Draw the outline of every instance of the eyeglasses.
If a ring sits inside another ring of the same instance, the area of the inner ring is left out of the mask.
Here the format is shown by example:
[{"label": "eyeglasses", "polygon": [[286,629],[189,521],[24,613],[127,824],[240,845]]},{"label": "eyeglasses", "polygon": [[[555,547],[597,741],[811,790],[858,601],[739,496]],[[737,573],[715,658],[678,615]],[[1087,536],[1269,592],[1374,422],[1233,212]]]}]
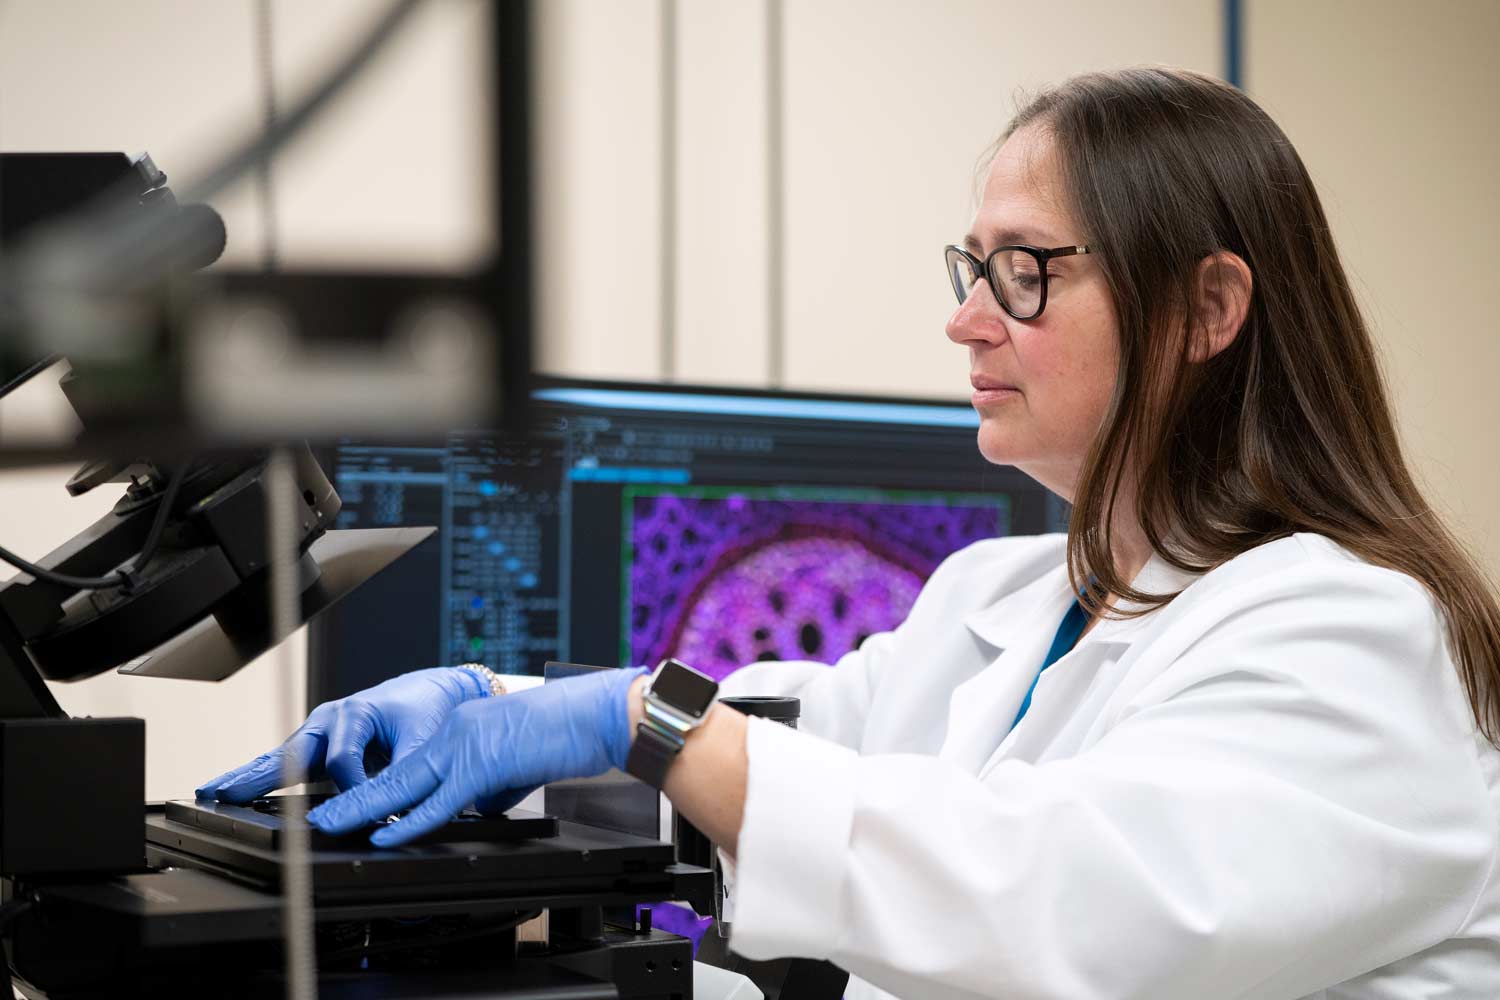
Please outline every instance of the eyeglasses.
[{"label": "eyeglasses", "polygon": [[959,303],[963,305],[980,277],[987,280],[996,300],[1009,315],[1018,320],[1033,320],[1041,314],[1046,304],[1048,279],[1047,261],[1053,258],[1093,253],[1089,246],[1073,246],[1044,249],[1021,245],[1002,246],[995,249],[982,261],[963,248],[950,245],[945,248],[946,267]]}]

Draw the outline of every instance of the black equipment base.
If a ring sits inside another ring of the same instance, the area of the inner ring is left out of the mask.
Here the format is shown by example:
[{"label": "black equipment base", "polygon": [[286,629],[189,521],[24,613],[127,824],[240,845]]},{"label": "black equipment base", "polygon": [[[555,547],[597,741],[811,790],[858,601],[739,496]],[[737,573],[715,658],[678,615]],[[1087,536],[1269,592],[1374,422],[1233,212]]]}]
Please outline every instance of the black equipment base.
[{"label": "black equipment base", "polygon": [[[365,844],[312,849],[309,866],[314,897],[320,913],[341,918],[357,913],[394,917],[418,908],[421,914],[468,912],[485,901],[526,909],[564,904],[615,905],[680,898],[704,909],[711,907],[712,887],[705,869],[676,864],[671,844],[559,820],[556,836],[512,842],[422,843],[384,850]],[[149,865],[191,868],[224,876],[245,886],[275,892],[281,884],[281,859],[277,851],[169,818],[161,806],[152,806],[146,816],[146,855]]]},{"label": "black equipment base", "polygon": [[[555,836],[500,842],[470,841],[420,844],[390,849],[346,845],[309,851],[321,997],[457,997],[500,1000],[621,997],[660,1000],[692,997],[692,945],[676,935],[603,924],[602,912],[633,912],[634,904],[681,898],[702,910],[711,906],[712,882],[708,870],[675,863],[671,844],[526,814],[509,822],[541,821]],[[30,901],[7,932],[10,962],[23,995],[50,1000],[90,1000],[116,996],[278,998],[285,996],[280,856],[276,850],[171,818],[163,805],[147,808],[145,850],[151,870],[112,878],[1,882],[5,899]],[[545,908],[552,915],[550,944],[517,942],[515,927]],[[263,822],[276,816],[240,807]],[[200,808],[182,815],[220,815]]]},{"label": "black equipment base", "polygon": [[76,877],[101,876],[140,869],[144,858],[139,832],[140,803],[144,793],[145,730],[141,719],[0,719],[0,873],[11,876],[33,876],[66,872]]},{"label": "black equipment base", "polygon": [[[456,939],[444,951],[439,943],[429,955],[413,949],[406,967],[351,969],[347,961],[335,968],[319,967],[317,995],[325,1000],[367,1000],[371,998],[455,998],[459,1000],[670,1000],[686,1000],[692,996],[692,954],[689,940],[655,930],[642,933],[607,925],[596,938],[515,947],[513,938]],[[132,921],[116,912],[117,919],[96,919],[109,911],[83,907],[69,914],[79,920],[69,929],[90,936],[83,941],[61,939],[40,927],[18,926],[14,951],[15,985],[29,1000],[98,1000],[123,996],[148,996],[168,1000],[213,996],[227,1000],[281,1000],[288,995],[279,937],[261,933],[230,946],[220,940],[171,950],[158,935],[146,943],[131,939]],[[54,912],[63,912],[64,901],[84,902],[66,889],[45,894]],[[185,888],[183,880],[165,877],[148,895],[160,897]],[[207,910],[177,909],[177,920],[192,923]],[[262,900],[271,923],[279,921],[279,902]],[[114,904],[143,888],[138,880]],[[165,910],[146,923],[166,924]]]}]

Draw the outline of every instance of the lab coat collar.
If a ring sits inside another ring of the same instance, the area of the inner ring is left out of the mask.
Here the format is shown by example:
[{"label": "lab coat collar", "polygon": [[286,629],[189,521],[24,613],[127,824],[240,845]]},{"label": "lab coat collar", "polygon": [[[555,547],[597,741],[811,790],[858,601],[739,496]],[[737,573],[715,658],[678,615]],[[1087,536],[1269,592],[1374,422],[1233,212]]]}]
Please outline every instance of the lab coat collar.
[{"label": "lab coat collar", "polygon": [[[1149,594],[1176,595],[1201,576],[1174,568],[1157,554],[1153,555],[1132,582],[1133,589]],[[1130,644],[1140,632],[1155,620],[1155,612],[1140,616],[1126,619],[1107,616],[1082,637],[1078,646],[1108,642]],[[1145,606],[1135,602],[1121,601],[1119,607],[1121,613],[1140,609]]]},{"label": "lab coat collar", "polygon": [[1035,635],[1048,619],[1062,615],[1067,605],[1066,596],[1070,592],[1066,562],[982,609],[967,616],[963,622],[979,639],[998,649],[1009,649]]},{"label": "lab coat collar", "polygon": [[[1067,607],[1072,593],[1065,563],[965,618],[964,623],[975,636],[998,649],[1007,649],[1036,636],[1038,631],[1056,627]],[[1152,594],[1176,594],[1199,576],[1176,569],[1154,553],[1133,581],[1134,588]],[[1152,614],[1129,619],[1106,618],[1093,627],[1080,641],[1079,645],[1103,642],[1128,644],[1138,632],[1152,621]],[[1141,607],[1131,602],[1121,602],[1121,611],[1129,611]]]}]

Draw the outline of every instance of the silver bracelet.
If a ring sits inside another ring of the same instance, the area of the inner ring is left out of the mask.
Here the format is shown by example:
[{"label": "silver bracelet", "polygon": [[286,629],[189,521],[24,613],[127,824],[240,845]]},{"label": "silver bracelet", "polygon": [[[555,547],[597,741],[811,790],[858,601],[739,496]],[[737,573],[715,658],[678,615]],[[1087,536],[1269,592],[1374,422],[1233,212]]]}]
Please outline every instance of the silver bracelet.
[{"label": "silver bracelet", "polygon": [[500,696],[506,694],[507,690],[500,676],[495,673],[483,664],[470,662],[459,665],[461,669],[468,670],[478,676],[489,692],[490,696]]}]

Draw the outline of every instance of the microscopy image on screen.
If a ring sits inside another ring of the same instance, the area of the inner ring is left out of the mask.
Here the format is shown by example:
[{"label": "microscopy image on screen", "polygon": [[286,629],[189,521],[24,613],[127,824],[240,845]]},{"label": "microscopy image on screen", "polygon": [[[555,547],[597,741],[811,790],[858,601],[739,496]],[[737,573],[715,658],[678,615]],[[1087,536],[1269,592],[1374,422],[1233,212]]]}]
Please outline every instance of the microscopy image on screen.
[{"label": "microscopy image on screen", "polygon": [[755,660],[815,660],[831,663],[872,634],[892,628],[906,616],[921,586],[944,557],[971,542],[1007,533],[1009,511],[1006,497],[969,494],[850,492],[847,497],[778,488],[736,490],[654,486],[627,489],[625,496],[624,661],[649,666],[671,655],[719,679]]}]

